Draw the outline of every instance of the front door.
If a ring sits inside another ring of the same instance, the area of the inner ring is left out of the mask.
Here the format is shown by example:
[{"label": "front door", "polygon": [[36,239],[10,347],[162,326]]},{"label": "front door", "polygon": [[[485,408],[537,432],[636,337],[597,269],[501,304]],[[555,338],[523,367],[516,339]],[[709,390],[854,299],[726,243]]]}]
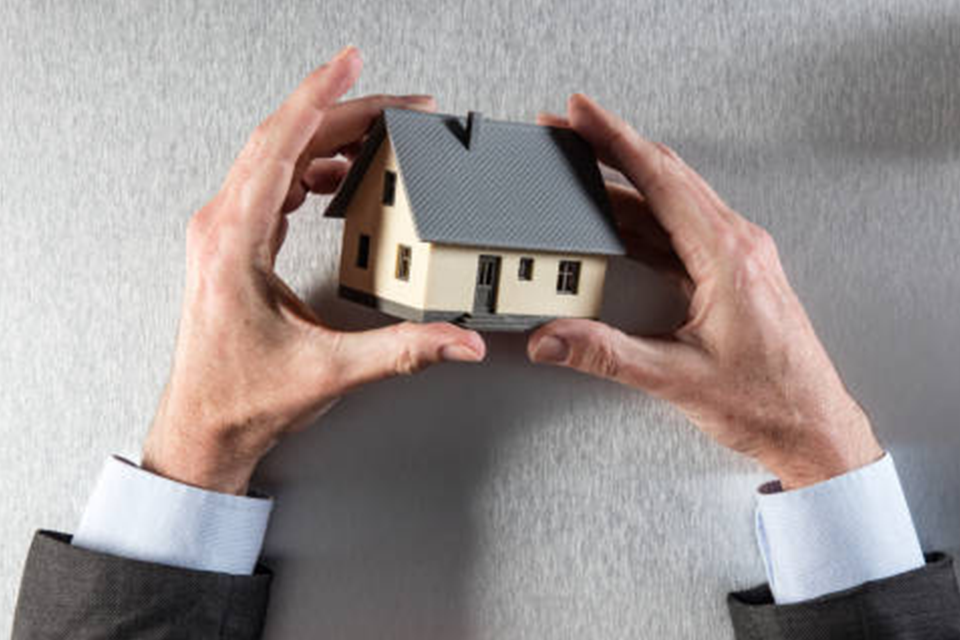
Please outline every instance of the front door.
[{"label": "front door", "polygon": [[474,313],[487,313],[491,314],[496,312],[496,302],[501,260],[499,256],[485,255],[479,255],[474,304]]}]

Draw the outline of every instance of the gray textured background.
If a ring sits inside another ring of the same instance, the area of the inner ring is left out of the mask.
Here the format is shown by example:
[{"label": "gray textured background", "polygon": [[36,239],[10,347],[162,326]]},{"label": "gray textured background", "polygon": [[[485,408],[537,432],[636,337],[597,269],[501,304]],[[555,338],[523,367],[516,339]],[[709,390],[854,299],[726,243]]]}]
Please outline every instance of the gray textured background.
[{"label": "gray textured background", "polygon": [[[6,2],[0,20],[0,276],[0,629],[8,628],[23,557],[34,527],[73,528],[103,458],[113,451],[136,455],[165,377],[178,316],[186,219],[213,193],[248,133],[311,67],[349,42],[361,46],[368,62],[357,92],[433,92],[446,112],[477,109],[493,117],[528,120],[540,109],[561,109],[568,92],[586,90],[650,134],[675,146],[735,207],[774,232],[789,273],[849,384],[875,418],[876,428],[895,452],[925,547],[954,546],[960,527],[958,450],[960,281],[960,5],[945,0],[761,1],[469,2],[346,1],[281,3],[121,2]],[[265,553],[278,572],[267,638],[727,638],[724,593],[763,578],[751,531],[752,489],[764,477],[751,465],[709,444],[668,408],[644,397],[567,372],[536,370],[524,362],[519,337],[494,338],[490,365],[450,367],[365,390],[270,457],[259,482],[279,498]],[[322,220],[316,200],[294,222],[280,271],[340,326],[369,325],[377,316],[331,299],[340,223]],[[609,317],[627,326],[657,326],[672,312],[657,280],[633,265],[618,264],[612,273]]]}]

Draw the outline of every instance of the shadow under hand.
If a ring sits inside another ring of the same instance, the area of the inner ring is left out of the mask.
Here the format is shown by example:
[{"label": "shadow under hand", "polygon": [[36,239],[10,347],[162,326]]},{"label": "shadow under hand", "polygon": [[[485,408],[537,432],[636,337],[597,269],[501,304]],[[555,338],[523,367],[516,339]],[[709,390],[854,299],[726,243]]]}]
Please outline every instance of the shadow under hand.
[{"label": "shadow under hand", "polygon": [[[484,478],[495,443],[524,421],[524,367],[515,366],[525,360],[524,336],[488,336],[488,361],[482,366],[444,364],[414,376],[369,385],[345,398],[311,428],[289,438],[263,462],[254,485],[276,497],[276,507],[265,552],[265,562],[276,573],[265,639],[306,637],[419,639],[427,637],[470,638],[466,593],[474,557],[473,497]],[[308,300],[330,326],[355,330],[387,325],[391,319],[377,312],[337,299],[332,287],[315,290]]]},{"label": "shadow under hand", "polygon": [[[499,450],[518,430],[526,433],[550,423],[551,398],[568,396],[569,375],[539,375],[526,360],[526,334],[485,334],[489,355],[482,365],[442,364],[415,376],[372,384],[346,397],[310,429],[290,437],[263,462],[253,485],[277,498],[264,558],[275,574],[265,639],[316,637],[421,639],[433,637],[472,638],[470,594],[481,526],[476,511]],[[674,325],[676,309],[669,286],[644,267],[626,261],[611,265],[604,318],[627,330],[660,331]],[[352,330],[373,328],[393,321],[380,313],[336,298],[335,283],[312,291],[307,300],[329,326]]]},{"label": "shadow under hand", "polygon": [[448,364],[412,377],[379,383],[352,394],[309,430],[293,436],[265,462],[255,484],[278,498],[265,561],[276,573],[267,638],[333,637],[338,638],[391,638],[469,637],[463,590],[469,579],[474,550],[473,495],[483,479],[494,442],[519,425],[515,404],[523,401],[516,389],[523,375],[507,362],[495,362],[483,368]]},{"label": "shadow under hand", "polygon": [[613,258],[608,265],[604,302],[601,315],[602,320],[628,333],[638,335],[657,335],[667,333],[681,325],[685,321],[689,303],[678,286],[652,269],[634,260],[626,258]]}]

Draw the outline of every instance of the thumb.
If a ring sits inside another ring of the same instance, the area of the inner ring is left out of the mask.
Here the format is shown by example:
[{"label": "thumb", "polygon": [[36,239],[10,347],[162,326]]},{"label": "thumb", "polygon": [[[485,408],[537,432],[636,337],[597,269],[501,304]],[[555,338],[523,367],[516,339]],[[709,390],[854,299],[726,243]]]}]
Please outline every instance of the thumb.
[{"label": "thumb", "polygon": [[588,374],[652,392],[659,390],[670,382],[671,373],[676,369],[676,359],[684,356],[681,345],[664,339],[636,337],[628,335],[618,329],[597,321],[580,319],[565,319],[551,322],[538,329],[530,338],[528,344],[528,356],[534,363],[551,364],[572,368]]},{"label": "thumb", "polygon": [[369,382],[400,375],[412,374],[430,365],[443,361],[478,362],[485,357],[485,343],[478,333],[460,328],[448,323],[419,324],[410,322],[404,322],[379,329],[352,333],[340,333],[336,335],[336,347],[331,358],[338,384],[344,390]]}]

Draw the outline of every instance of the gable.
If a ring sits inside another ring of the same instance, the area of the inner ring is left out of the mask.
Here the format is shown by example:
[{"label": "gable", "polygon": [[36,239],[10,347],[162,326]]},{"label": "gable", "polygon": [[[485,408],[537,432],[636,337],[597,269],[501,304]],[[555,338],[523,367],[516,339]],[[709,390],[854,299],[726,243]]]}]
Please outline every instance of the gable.
[{"label": "gable", "polygon": [[368,137],[361,149],[360,154],[355,158],[347,175],[341,184],[337,192],[324,213],[325,217],[344,218],[355,193],[360,186],[385,137],[386,132],[384,119],[381,115],[368,134]]},{"label": "gable", "polygon": [[[415,308],[422,308],[430,260],[430,245],[419,241],[403,188],[399,184],[395,192],[394,204],[389,206],[382,205],[383,188],[386,172],[393,171],[400,177],[389,139],[385,139],[377,146],[365,172],[360,174],[360,183],[346,206],[341,247],[340,278],[341,285]],[[399,249],[402,245],[409,248],[412,265],[408,278],[399,280],[396,276]],[[367,236],[365,252],[367,260],[358,261],[362,236]]]}]

